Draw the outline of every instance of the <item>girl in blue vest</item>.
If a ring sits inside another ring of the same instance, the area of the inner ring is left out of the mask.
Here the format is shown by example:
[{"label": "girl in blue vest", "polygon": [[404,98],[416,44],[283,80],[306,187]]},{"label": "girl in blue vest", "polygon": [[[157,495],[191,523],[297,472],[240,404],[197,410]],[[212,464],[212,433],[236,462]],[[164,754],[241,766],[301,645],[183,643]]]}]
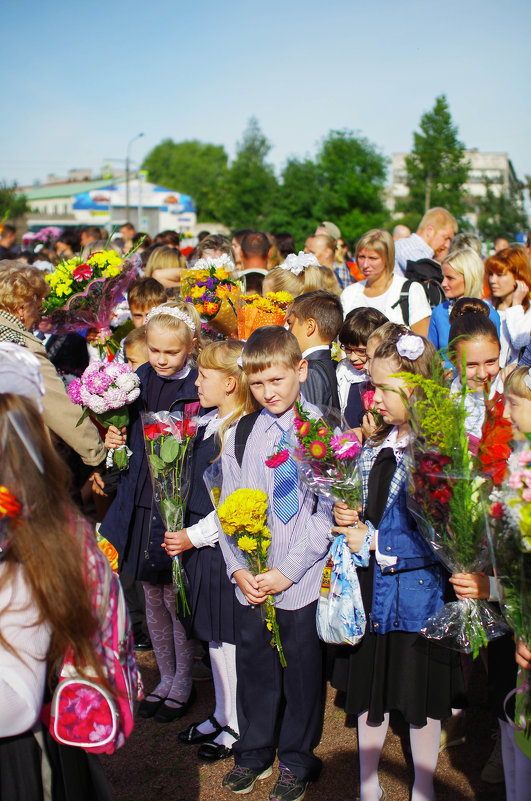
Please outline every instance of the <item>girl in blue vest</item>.
[{"label": "girl in blue vest", "polygon": [[226,568],[218,540],[217,519],[202,476],[208,466],[218,458],[226,435],[239,419],[254,408],[246,377],[240,365],[243,345],[240,341],[212,342],[202,350],[198,358],[199,374],[196,381],[201,407],[213,410],[204,415],[194,442],[191,489],[187,504],[186,527],[179,532],[165,532],[164,548],[169,556],[183,554],[182,559],[190,584],[190,600],[191,614],[182,619],[190,636],[208,642],[215,692],[215,709],[212,715],[200,723],[194,723],[179,735],[180,741],[189,744],[201,744],[198,757],[212,761],[231,757],[233,744],[237,738],[235,640],[234,607],[237,602],[233,586],[227,575]]},{"label": "girl in blue vest", "polygon": [[[102,523],[101,532],[117,549],[119,556],[119,572],[141,581],[145,590],[147,624],[160,674],[160,682],[141,703],[138,711],[141,717],[154,717],[157,722],[165,723],[184,715],[193,699],[191,671],[194,643],[188,639],[183,626],[175,617],[175,601],[171,573],[171,559],[162,547],[165,527],[153,502],[153,490],[145,450],[141,411],[180,411],[189,417],[199,409],[196,386],[197,370],[190,362],[191,353],[200,339],[201,322],[192,304],[172,301],[152,309],[146,318],[146,340],[149,362],[137,368],[141,383],[141,396],[130,408],[130,423],[127,434],[127,443],[132,451],[128,469],[121,478],[116,497]],[[125,433],[111,426],[108,430],[105,443],[107,447],[117,447],[125,442]]]},{"label": "girl in blue vest", "polygon": [[411,434],[403,395],[411,392],[396,374],[405,371],[429,377],[436,352],[429,340],[414,334],[404,334],[394,341],[388,339],[377,346],[371,365],[371,378],[375,388],[374,405],[383,417],[384,424],[364,446],[360,459],[362,482],[363,510],[359,515],[341,503],[335,505],[336,532],[345,534],[351,551],[358,552],[368,547],[370,555],[367,567],[358,569],[364,607],[367,619],[366,634],[357,646],[340,648],[333,668],[332,685],[345,693],[345,712],[358,716],[358,737],[361,801],[377,801],[387,796],[378,779],[378,763],[388,727],[390,710],[399,710],[409,725],[411,748],[415,772],[412,801],[434,801],[433,777],[438,757],[442,719],[450,715],[452,707],[458,707],[462,686],[460,662],[457,654],[418,634],[425,621],[444,604],[446,573],[416,528],[407,508],[405,451]]}]

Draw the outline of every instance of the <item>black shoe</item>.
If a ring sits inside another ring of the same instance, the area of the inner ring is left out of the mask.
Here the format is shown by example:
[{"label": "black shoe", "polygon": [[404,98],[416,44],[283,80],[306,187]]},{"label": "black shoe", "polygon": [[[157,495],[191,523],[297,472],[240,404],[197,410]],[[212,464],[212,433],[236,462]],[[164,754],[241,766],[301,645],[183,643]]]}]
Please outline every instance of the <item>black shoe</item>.
[{"label": "black shoe", "polygon": [[150,638],[143,636],[139,636],[141,637],[135,638],[134,644],[135,650],[142,651],[149,651],[154,650]]},{"label": "black shoe", "polygon": [[300,779],[287,768],[281,765],[279,772],[279,776],[274,786],[269,795],[270,801],[301,801],[305,794],[308,782]]},{"label": "black shoe", "polygon": [[[146,698],[141,701],[137,711],[137,715],[143,718],[148,718],[153,717],[166,698],[150,693]],[[154,701],[147,700],[149,698],[158,699]]]},{"label": "black shoe", "polygon": [[[193,687],[186,702],[180,702],[174,699],[168,698],[164,701],[171,701],[172,705],[170,706],[166,703],[161,704],[154,717],[154,721],[161,723],[168,723],[181,718],[187,713],[190,707],[196,701],[196,694],[195,687]],[[174,704],[178,704],[178,706],[174,706]]]},{"label": "black shoe", "polygon": [[224,777],[222,781],[222,786],[237,794],[245,794],[251,792],[257,780],[262,780],[268,778],[272,772],[272,764],[264,769],[256,770],[236,765]]},{"label": "black shoe", "polygon": [[[203,742],[198,751],[198,758],[211,762],[232,757],[232,747],[228,747],[213,741],[217,738],[211,735],[208,741]],[[233,737],[235,741],[239,739],[239,735],[229,726],[224,726],[218,734],[224,731],[228,733]]]},{"label": "black shoe", "polygon": [[222,730],[223,727],[217,721],[214,716],[210,716],[208,720],[214,728],[214,731],[207,734],[202,734],[197,728],[200,724],[196,723],[192,724],[185,730],[179,733],[178,737],[179,741],[188,744],[196,744],[205,742],[209,740],[215,739]]}]

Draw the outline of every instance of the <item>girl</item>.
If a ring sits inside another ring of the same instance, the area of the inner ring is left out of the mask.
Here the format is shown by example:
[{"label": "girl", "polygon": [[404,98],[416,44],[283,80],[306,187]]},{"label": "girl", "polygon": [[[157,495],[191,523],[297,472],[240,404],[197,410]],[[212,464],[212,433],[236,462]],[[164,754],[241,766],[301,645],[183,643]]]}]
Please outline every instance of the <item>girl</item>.
[{"label": "girl", "polygon": [[528,256],[522,247],[508,247],[487,258],[485,268],[491,292],[489,302],[499,313],[501,321],[500,339],[501,343],[501,355],[500,362],[502,367],[518,360],[519,352],[530,342],[531,318],[530,293],[531,287],[531,268]]},{"label": "girl", "polygon": [[[435,307],[432,312],[428,333],[428,337],[437,349],[447,348],[450,326],[449,316],[451,309],[457,300],[463,297],[481,298],[485,271],[482,259],[471,247],[464,247],[460,249],[452,251],[442,266],[443,280],[442,287],[446,295],[447,300]],[[500,321],[498,313],[491,307],[488,315],[495,324],[499,334],[500,328]]]},{"label": "girl", "polygon": [[352,428],[361,426],[365,412],[362,397],[363,393],[369,388],[370,379],[366,371],[366,346],[370,335],[386,322],[388,318],[376,309],[368,308],[362,308],[354,310],[347,315],[339,332],[339,342],[346,357],[339,362],[336,372],[341,413],[343,414],[348,425]]},{"label": "girl", "polygon": [[[159,685],[141,702],[138,712],[141,717],[155,717],[156,722],[165,723],[183,716],[194,699],[191,674],[194,642],[188,641],[183,626],[175,617],[175,600],[171,576],[171,559],[161,547],[164,537],[164,525],[153,503],[153,490],[146,457],[140,411],[144,409],[155,412],[163,410],[180,411],[190,416],[198,407],[196,386],[197,369],[190,364],[190,355],[200,339],[201,322],[192,304],[176,301],[153,308],[146,317],[146,340],[149,362],[137,368],[142,388],[138,401],[130,407],[129,446],[132,451],[128,470],[122,476],[115,499],[101,525],[101,532],[116,548],[119,554],[119,571],[144,584],[148,628],[160,674]],[[110,426],[106,438],[106,447],[117,447],[125,442],[125,434]]]},{"label": "girl", "polygon": [[[65,465],[56,454],[37,408],[43,391],[37,360],[16,345],[10,354],[4,350],[6,342],[0,349],[0,475],[2,516],[8,511],[13,517],[3,517],[0,529],[0,798],[21,801],[76,799],[80,801],[110,801],[111,794],[98,758],[82,749],[58,744],[39,720],[47,683],[52,684],[63,661],[66,647],[73,648],[77,669],[93,669],[107,687],[96,644],[97,610],[87,587],[83,566],[87,553],[96,561],[105,559],[97,546],[90,526],[81,518],[69,495],[70,476]],[[8,510],[9,491],[22,508]]]},{"label": "girl", "polygon": [[367,547],[370,551],[369,566],[358,570],[367,621],[366,633],[358,646],[342,649],[334,664],[332,686],[345,692],[345,712],[357,714],[361,801],[376,801],[387,796],[378,780],[378,763],[388,727],[390,710],[399,710],[408,723],[415,774],[412,801],[434,801],[433,776],[437,762],[442,719],[450,714],[451,706],[458,706],[457,695],[461,688],[461,675],[458,655],[437,643],[424,639],[417,633],[427,618],[444,605],[444,570],[418,532],[407,510],[405,451],[410,435],[407,408],[403,399],[410,391],[397,373],[405,371],[429,377],[436,352],[430,342],[416,335],[404,334],[394,341],[385,339],[376,349],[371,367],[371,376],[375,389],[375,405],[383,418],[383,424],[372,439],[365,444],[360,457],[363,497],[363,517],[340,502],[335,507],[336,526],[331,530],[345,535],[351,552],[358,552]]},{"label": "girl", "polygon": [[448,356],[458,374],[452,384],[452,389],[459,393],[464,379],[470,391],[466,397],[465,404],[467,410],[466,431],[470,435],[480,439],[485,416],[485,396],[492,398],[496,392],[501,392],[503,387],[500,372],[500,341],[494,324],[489,318],[489,310],[487,304],[476,298],[463,298],[456,303],[450,314],[450,330],[449,337]]},{"label": "girl", "polygon": [[183,553],[183,563],[191,585],[191,614],[182,620],[191,636],[208,642],[216,697],[216,706],[214,714],[201,723],[194,723],[178,735],[181,742],[191,744],[202,743],[197,756],[210,760],[224,759],[232,755],[232,745],[237,737],[234,608],[236,601],[233,586],[227,576],[225,564],[219,545],[216,516],[203,480],[204,471],[219,455],[226,434],[239,418],[253,409],[246,377],[238,363],[242,350],[242,342],[228,341],[208,344],[198,357],[199,372],[196,383],[202,408],[216,407],[202,418],[202,425],[195,439],[192,464],[192,489],[187,503],[186,528],[177,532],[166,532],[163,546],[170,557]]}]

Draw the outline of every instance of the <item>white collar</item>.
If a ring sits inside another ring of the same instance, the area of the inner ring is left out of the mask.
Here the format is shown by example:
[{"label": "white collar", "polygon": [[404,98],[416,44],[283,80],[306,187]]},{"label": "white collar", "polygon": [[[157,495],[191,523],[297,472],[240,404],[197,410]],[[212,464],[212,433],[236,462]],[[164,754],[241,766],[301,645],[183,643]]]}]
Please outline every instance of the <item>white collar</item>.
[{"label": "white collar", "polygon": [[338,377],[344,378],[349,383],[354,384],[368,382],[370,381],[369,375],[364,371],[357,371],[345,357],[338,363],[337,370]]},{"label": "white collar", "polygon": [[384,441],[379,445],[377,450],[379,452],[385,448],[392,448],[397,463],[403,459],[405,451],[411,439],[412,434],[407,434],[406,436],[402,437],[400,441],[397,441],[398,431],[398,427],[394,426],[388,434]]},{"label": "white collar", "polygon": [[191,368],[189,363],[187,362],[185,366],[182,369],[167,377],[159,376],[168,380],[178,380],[187,377],[190,372]]},{"label": "white collar", "polygon": [[313,346],[309,348],[306,349],[302,354],[302,358],[305,358],[310,354],[319,350],[325,350],[330,351],[330,350],[329,346],[325,345],[320,345],[316,346]]}]

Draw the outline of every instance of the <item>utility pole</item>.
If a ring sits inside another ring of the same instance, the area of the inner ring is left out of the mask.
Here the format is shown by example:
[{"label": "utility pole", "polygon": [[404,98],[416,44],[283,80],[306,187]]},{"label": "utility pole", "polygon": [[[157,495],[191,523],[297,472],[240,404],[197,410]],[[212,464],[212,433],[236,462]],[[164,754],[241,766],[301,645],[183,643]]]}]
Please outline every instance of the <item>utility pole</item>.
[{"label": "utility pole", "polygon": [[130,149],[133,142],[140,138],[144,136],[144,133],[140,133],[131,139],[127,146],[126,157],[126,212],[125,214],[126,218],[125,222],[129,222],[130,204],[129,188],[130,166]]}]

